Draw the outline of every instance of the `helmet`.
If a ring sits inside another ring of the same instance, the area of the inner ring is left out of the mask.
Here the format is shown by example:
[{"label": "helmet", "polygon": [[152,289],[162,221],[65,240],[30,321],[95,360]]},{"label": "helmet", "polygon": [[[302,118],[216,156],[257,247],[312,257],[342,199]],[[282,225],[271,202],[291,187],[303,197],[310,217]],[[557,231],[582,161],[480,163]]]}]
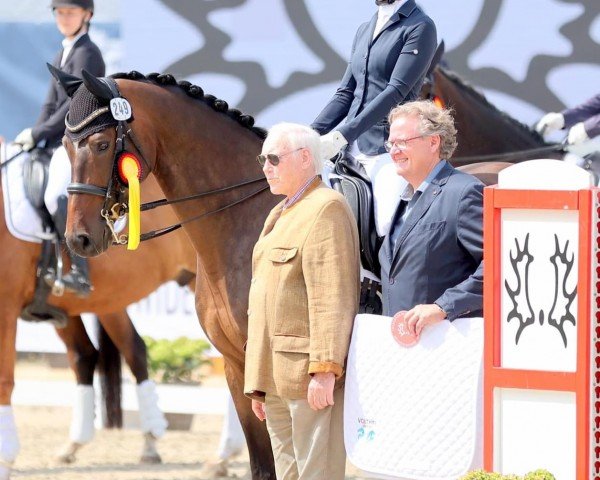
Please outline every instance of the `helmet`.
[{"label": "helmet", "polygon": [[51,0],[51,7],[52,9],[64,7],[78,7],[94,12],[94,0]]}]

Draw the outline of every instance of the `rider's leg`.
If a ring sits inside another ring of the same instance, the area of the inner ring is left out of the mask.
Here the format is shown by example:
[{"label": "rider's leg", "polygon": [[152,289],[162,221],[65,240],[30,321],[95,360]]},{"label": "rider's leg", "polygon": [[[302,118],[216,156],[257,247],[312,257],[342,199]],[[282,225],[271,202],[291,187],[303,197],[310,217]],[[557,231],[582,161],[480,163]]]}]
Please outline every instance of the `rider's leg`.
[{"label": "rider's leg", "polygon": [[[57,148],[52,157],[49,168],[49,177],[44,199],[47,208],[53,218],[57,234],[61,242],[64,242],[64,235],[66,226],[67,212],[67,187],[70,181],[70,177],[71,165],[66,150],[62,146]],[[62,279],[67,289],[72,290],[81,295],[87,295],[91,289],[91,284],[89,278],[89,271],[87,259],[78,256],[68,251],[71,261],[71,270]]]},{"label": "rider's leg", "polygon": [[[75,292],[81,295],[88,295],[91,289],[91,284],[89,278],[89,271],[88,262],[86,258],[78,256],[67,249],[71,262],[71,269],[62,279],[66,288]],[[64,234],[66,226],[67,212],[67,197],[64,195],[60,195],[57,200],[57,209],[53,216],[55,226],[60,242],[64,244]]]}]

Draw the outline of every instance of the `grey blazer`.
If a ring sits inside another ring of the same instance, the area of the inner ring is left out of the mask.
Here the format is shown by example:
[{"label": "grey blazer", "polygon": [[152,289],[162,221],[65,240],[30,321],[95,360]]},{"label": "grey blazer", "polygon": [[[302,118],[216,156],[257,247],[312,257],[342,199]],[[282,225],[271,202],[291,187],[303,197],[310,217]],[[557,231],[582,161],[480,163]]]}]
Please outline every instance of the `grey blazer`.
[{"label": "grey blazer", "polygon": [[[483,303],[483,184],[473,176],[461,172],[446,164],[418,199],[401,227],[395,249],[388,235],[385,239],[379,253],[383,298],[384,315],[392,315],[401,310],[408,310],[417,305],[436,303],[444,309],[450,321],[462,316],[482,316]],[[397,223],[398,211],[392,222]]]},{"label": "grey blazer", "polygon": [[361,152],[370,155],[385,153],[383,145],[389,134],[389,125],[386,118],[393,106],[418,98],[424,78],[436,49],[437,41],[435,23],[416,5],[414,0],[408,0],[390,19],[379,34],[373,40],[373,34],[377,20],[377,14],[368,22],[361,25],[356,34],[353,45],[349,64],[339,87],[333,97],[310,126],[322,135],[332,130],[346,117],[347,122],[338,129],[350,144],[358,139],[358,145]]},{"label": "grey blazer", "polygon": [[[38,119],[32,130],[33,140],[37,143],[42,140],[46,140],[46,146],[53,148],[59,146],[62,140],[65,128],[64,120],[69,106],[69,98],[64,90],[56,80],[52,78],[49,90]],[[61,68],[60,64],[63,50],[59,52],[52,64],[66,72],[80,77],[83,68],[95,76],[105,76],[105,65],[100,50],[91,40],[88,34],[84,34],[76,42],[68,56],[65,65]]]}]

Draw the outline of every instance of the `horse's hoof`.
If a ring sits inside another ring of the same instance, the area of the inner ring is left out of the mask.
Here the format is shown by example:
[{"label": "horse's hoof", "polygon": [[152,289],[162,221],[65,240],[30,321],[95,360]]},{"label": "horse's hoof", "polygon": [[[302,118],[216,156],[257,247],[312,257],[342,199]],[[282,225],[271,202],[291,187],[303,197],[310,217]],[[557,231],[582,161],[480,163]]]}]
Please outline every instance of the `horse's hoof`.
[{"label": "horse's hoof", "polygon": [[227,460],[219,460],[217,461],[209,461],[205,462],[199,473],[199,478],[203,479],[207,479],[227,477],[228,475]]},{"label": "horse's hoof", "polygon": [[158,454],[154,454],[156,455],[143,455],[140,459],[140,464],[144,464],[148,465],[153,464],[158,464],[162,463],[162,459],[160,455]]},{"label": "horse's hoof", "polygon": [[75,462],[76,461],[76,457],[74,453],[61,453],[56,456],[56,458],[57,462],[67,464],[71,464]]}]

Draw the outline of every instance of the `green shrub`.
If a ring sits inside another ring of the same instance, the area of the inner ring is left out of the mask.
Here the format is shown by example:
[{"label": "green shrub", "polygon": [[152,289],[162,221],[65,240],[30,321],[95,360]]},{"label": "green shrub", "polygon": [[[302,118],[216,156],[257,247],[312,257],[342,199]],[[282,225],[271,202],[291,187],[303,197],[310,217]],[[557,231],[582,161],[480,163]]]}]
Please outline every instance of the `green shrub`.
[{"label": "green shrub", "polygon": [[205,353],[210,349],[210,345],[207,341],[200,339],[190,339],[186,337],[181,337],[174,340],[160,339],[154,339],[150,337],[144,337],[148,354],[148,367],[150,376],[156,381],[164,383],[199,383],[201,376],[198,368],[210,362]]},{"label": "green shrub", "polygon": [[504,475],[497,473],[491,473],[481,470],[473,471],[460,478],[460,480],[556,480],[552,474],[546,470],[539,469],[525,475],[523,478],[516,475]]}]

